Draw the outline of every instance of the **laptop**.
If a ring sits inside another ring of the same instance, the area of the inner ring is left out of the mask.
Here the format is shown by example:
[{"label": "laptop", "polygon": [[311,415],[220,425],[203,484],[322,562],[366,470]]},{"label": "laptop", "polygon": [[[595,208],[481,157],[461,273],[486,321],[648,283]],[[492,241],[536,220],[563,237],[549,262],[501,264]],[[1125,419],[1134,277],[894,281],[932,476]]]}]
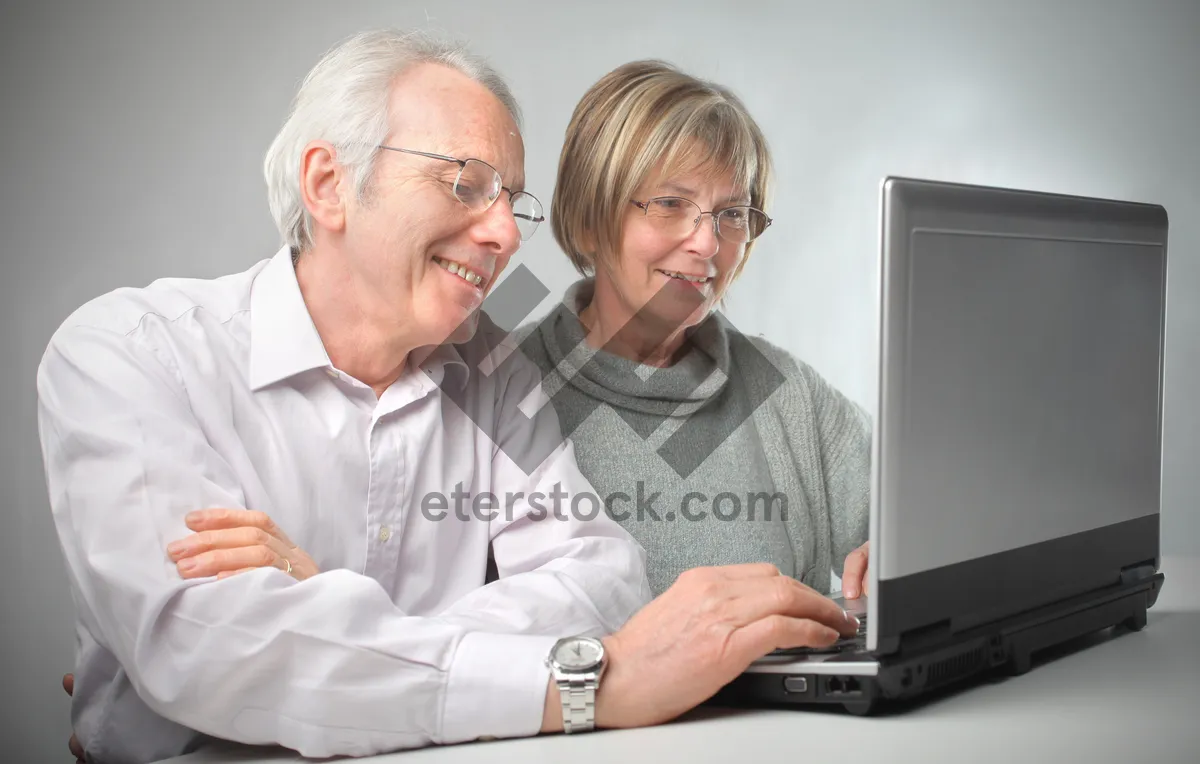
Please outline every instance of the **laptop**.
[{"label": "laptop", "polygon": [[838,704],[859,715],[998,671],[1023,674],[1041,650],[1103,629],[1141,630],[1163,582],[1159,551],[1163,367],[1168,221],[1162,206],[893,177],[882,183],[879,407],[874,429],[869,597],[837,601],[861,618],[859,634],[828,649],[778,651],[759,660],[712,700],[736,704]]}]

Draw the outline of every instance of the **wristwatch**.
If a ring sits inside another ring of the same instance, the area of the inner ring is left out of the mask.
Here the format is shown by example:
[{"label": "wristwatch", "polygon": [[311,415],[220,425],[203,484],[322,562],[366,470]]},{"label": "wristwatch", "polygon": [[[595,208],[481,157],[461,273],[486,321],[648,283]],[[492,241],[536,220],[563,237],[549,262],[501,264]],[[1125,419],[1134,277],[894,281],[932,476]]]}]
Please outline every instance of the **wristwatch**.
[{"label": "wristwatch", "polygon": [[546,664],[551,670],[561,695],[564,732],[571,733],[593,730],[595,725],[595,700],[601,677],[608,662],[601,640],[588,637],[567,637],[557,641],[547,657]]}]

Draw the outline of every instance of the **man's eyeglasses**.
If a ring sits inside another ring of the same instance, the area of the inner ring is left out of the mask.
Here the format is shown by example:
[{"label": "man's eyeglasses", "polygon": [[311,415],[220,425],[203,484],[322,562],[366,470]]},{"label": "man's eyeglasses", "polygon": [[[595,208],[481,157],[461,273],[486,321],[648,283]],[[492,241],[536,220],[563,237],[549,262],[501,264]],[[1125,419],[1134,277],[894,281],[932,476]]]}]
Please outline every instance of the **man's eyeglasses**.
[{"label": "man's eyeglasses", "polygon": [[457,164],[459,169],[452,186],[452,192],[459,201],[474,212],[483,212],[490,208],[499,197],[502,190],[508,193],[511,207],[522,241],[528,240],[544,220],[542,206],[537,198],[525,191],[513,192],[502,185],[502,179],[497,170],[484,161],[472,158],[464,159],[384,145],[379,148]]},{"label": "man's eyeglasses", "polygon": [[763,211],[748,205],[738,205],[711,211],[703,211],[693,201],[680,197],[657,197],[645,201],[631,200],[633,204],[642,210],[647,220],[667,236],[684,240],[697,229],[704,214],[712,216],[716,235],[730,243],[745,244],[760,236],[773,221]]}]

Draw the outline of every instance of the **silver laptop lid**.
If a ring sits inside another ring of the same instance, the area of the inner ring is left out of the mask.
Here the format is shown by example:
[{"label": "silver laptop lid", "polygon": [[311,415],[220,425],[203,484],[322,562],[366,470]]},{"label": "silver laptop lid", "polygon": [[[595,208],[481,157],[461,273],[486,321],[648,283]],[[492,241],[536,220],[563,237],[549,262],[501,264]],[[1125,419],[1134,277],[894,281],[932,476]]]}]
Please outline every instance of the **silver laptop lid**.
[{"label": "silver laptop lid", "polygon": [[[997,617],[1100,585],[1124,566],[1157,557],[1161,467],[1162,378],[1165,307],[1167,218],[1160,206],[895,178],[883,183],[881,282],[881,370],[871,522],[872,550],[869,648],[881,647],[877,641],[948,619],[962,622]],[[1052,560],[1065,555],[1076,568]]]}]

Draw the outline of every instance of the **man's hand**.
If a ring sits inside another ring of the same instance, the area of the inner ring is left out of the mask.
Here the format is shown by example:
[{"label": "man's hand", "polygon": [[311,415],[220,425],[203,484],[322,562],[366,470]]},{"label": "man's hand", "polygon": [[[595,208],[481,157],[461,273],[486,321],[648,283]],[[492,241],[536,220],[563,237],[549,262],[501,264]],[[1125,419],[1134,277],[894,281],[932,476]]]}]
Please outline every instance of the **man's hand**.
[{"label": "man's hand", "polygon": [[[72,755],[76,756],[76,764],[86,764],[86,754],[76,735],[73,732],[69,740],[69,749]],[[73,674],[69,673],[64,675],[62,684],[63,688],[69,696],[73,696],[74,679]]]},{"label": "man's hand", "polygon": [[215,508],[190,512],[184,520],[194,533],[168,545],[167,552],[184,579],[216,576],[220,579],[260,567],[274,567],[288,572],[300,581],[320,573],[319,568],[309,555],[291,542],[281,529],[264,513],[250,510]]},{"label": "man's hand", "polygon": [[[856,632],[857,622],[826,597],[764,563],[692,569],[682,574],[673,586],[634,615],[622,629],[603,640],[610,660],[595,701],[597,727],[634,727],[665,722],[705,701],[746,669],[755,660],[777,648],[826,645]],[[553,691],[547,701],[558,704]]]},{"label": "man's hand", "polygon": [[869,550],[870,542],[868,541],[848,555],[845,562],[842,578],[843,596],[849,599],[854,599],[867,593],[868,585]]}]

